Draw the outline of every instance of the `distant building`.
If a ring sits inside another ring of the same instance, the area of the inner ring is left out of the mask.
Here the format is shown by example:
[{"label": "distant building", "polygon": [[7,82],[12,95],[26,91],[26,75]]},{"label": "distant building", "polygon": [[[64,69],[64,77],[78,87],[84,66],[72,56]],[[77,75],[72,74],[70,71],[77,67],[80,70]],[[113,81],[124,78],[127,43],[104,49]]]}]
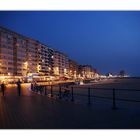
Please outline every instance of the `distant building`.
[{"label": "distant building", "polygon": [[69,67],[68,56],[67,55],[63,53],[58,51],[54,51],[54,75],[57,76],[61,77],[66,76],[68,76],[69,72]]},{"label": "distant building", "polygon": [[78,68],[79,66],[77,62],[73,60],[69,59],[69,76],[72,78],[76,79],[78,76]]},{"label": "distant building", "polygon": [[79,77],[82,77],[86,79],[90,79],[94,77],[95,73],[94,70],[91,65],[79,65]]}]

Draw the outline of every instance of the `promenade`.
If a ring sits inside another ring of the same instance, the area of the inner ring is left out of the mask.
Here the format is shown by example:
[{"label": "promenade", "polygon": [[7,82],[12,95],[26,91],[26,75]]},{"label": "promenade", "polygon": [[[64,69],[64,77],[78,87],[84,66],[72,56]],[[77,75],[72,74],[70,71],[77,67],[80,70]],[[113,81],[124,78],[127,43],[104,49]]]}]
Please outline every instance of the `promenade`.
[{"label": "promenade", "polygon": [[41,95],[33,93],[29,90],[29,84],[22,86],[22,95],[23,96],[19,97],[16,92],[16,87],[11,87],[7,88],[5,97],[0,96],[0,128],[3,129],[59,129],[101,129],[99,128],[106,129],[110,129],[115,128],[113,129],[122,128],[140,128],[140,109],[136,108],[121,108],[121,107],[116,110],[112,110],[111,106],[107,106],[107,107],[100,104],[94,103],[90,106],[83,104],[74,103],[70,101],[60,100],[61,99],[50,98],[44,95]]}]

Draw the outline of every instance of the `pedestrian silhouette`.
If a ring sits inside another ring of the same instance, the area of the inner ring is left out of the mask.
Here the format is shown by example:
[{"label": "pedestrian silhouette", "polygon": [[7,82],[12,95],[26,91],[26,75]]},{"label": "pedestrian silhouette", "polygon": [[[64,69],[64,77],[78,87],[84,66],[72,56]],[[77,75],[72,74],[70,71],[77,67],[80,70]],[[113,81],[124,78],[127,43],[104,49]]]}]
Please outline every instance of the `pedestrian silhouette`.
[{"label": "pedestrian silhouette", "polygon": [[31,90],[34,91],[34,82],[31,82]]},{"label": "pedestrian silhouette", "polygon": [[20,97],[21,93],[21,83],[20,78],[17,83],[18,94]]},{"label": "pedestrian silhouette", "polygon": [[2,93],[4,97],[5,94],[5,86],[4,82],[2,82],[1,87]]},{"label": "pedestrian silhouette", "polygon": [[38,92],[38,85],[36,81],[34,81],[34,91]]}]

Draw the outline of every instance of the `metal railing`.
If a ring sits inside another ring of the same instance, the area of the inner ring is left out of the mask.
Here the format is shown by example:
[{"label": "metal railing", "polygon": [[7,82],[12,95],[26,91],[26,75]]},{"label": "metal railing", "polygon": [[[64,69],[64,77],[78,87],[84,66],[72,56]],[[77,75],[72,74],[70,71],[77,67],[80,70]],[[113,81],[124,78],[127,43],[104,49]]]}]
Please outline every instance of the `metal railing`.
[{"label": "metal railing", "polygon": [[[75,101],[78,96],[84,97],[87,101],[87,104],[90,105],[94,102],[93,98],[106,99],[110,100],[112,103],[112,108],[113,110],[117,109],[117,101],[136,102],[140,102],[140,100],[138,100],[136,99],[116,97],[116,94],[118,97],[119,93],[115,93],[119,91],[134,92],[138,92],[139,94],[139,99],[140,99],[140,90],[138,89],[130,89],[112,88],[98,88],[81,86],[74,86],[72,85],[67,88],[69,88],[69,92],[65,93],[66,92],[62,90],[65,89],[66,86],[62,84],[63,85],[59,84],[60,85],[48,85],[38,86],[34,87],[33,91],[41,93],[39,94],[42,95],[50,95],[50,97],[58,97],[59,99],[63,99],[65,94],[67,94],[68,101],[69,100],[73,102]],[[107,91],[106,93],[102,94],[100,94],[102,95],[95,93],[100,90],[101,91]],[[105,96],[108,94],[105,94],[109,92],[109,96]],[[84,93],[80,91],[83,90],[85,90]],[[79,94],[77,88],[78,89],[80,90],[79,93],[80,92]],[[122,94],[119,95],[122,96]],[[96,90],[96,92],[95,91],[93,90]]]}]

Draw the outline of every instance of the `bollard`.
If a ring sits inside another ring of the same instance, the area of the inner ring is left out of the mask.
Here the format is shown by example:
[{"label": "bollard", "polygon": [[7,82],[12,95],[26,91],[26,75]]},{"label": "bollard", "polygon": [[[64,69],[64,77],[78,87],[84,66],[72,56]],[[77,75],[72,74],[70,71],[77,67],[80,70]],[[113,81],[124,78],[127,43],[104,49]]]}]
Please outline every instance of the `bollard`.
[{"label": "bollard", "polygon": [[61,86],[60,84],[59,86],[59,99],[61,99],[62,98],[61,93],[62,93]]},{"label": "bollard", "polygon": [[73,88],[72,86],[71,88],[71,101],[73,102],[74,101]]},{"label": "bollard", "polygon": [[88,89],[88,105],[92,104],[91,103],[90,98],[90,86]]},{"label": "bollard", "polygon": [[112,109],[115,110],[116,108],[116,104],[115,93],[115,89],[113,87],[113,105]]},{"label": "bollard", "polygon": [[53,85],[51,85],[51,97],[53,97]]}]

